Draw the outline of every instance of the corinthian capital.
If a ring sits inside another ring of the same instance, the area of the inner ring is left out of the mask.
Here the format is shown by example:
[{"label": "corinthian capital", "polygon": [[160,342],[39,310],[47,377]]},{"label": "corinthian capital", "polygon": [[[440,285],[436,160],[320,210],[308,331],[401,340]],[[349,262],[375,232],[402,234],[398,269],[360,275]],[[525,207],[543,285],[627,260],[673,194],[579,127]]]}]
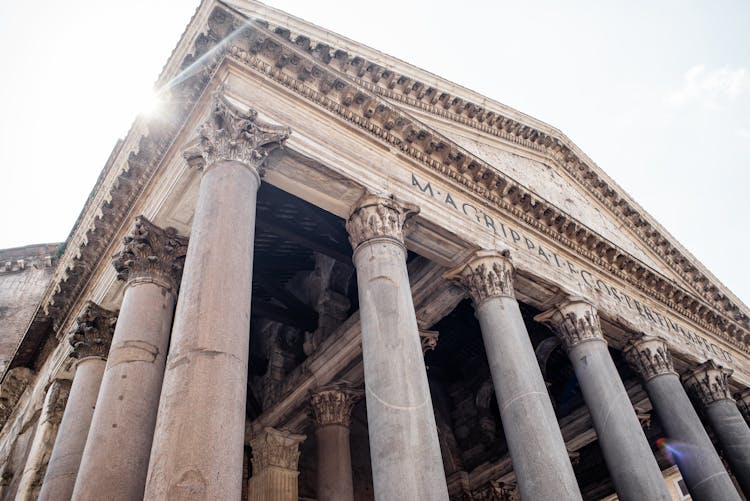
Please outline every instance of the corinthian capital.
[{"label": "corinthian capital", "polygon": [[77,328],[69,337],[69,341],[73,349],[71,356],[79,360],[88,357],[97,357],[107,359],[117,319],[117,313],[103,308],[92,301],[87,301],[82,312],[77,319]]},{"label": "corinthian capital", "polygon": [[188,238],[177,234],[175,229],[170,227],[165,229],[160,228],[141,215],[136,218],[135,226],[132,233],[124,238],[124,249],[113,257],[113,264],[118,274],[118,279],[128,282],[136,280],[146,280],[156,282],[173,292],[177,291],[187,250]]},{"label": "corinthian capital", "polygon": [[363,396],[363,392],[344,385],[339,384],[323,387],[311,396],[311,408],[316,426],[324,426],[334,424],[349,427],[351,418],[351,412],[356,402]]},{"label": "corinthian capital", "polygon": [[560,338],[564,347],[568,350],[581,343],[594,340],[605,341],[596,309],[592,304],[583,298],[573,297],[551,309],[534,317],[536,321],[546,324],[554,330]]},{"label": "corinthian capital", "polygon": [[741,393],[737,395],[736,399],[738,407],[742,414],[745,420],[750,424],[750,389],[747,389]]},{"label": "corinthian capital", "polygon": [[371,240],[382,239],[393,240],[404,246],[404,233],[403,228],[406,221],[419,212],[419,208],[411,204],[400,202],[393,199],[369,194],[361,198],[349,216],[346,225],[352,247],[356,251],[360,245]]},{"label": "corinthian capital", "polygon": [[657,337],[642,335],[628,343],[624,350],[624,354],[627,362],[640,376],[644,381],[648,381],[654,377],[665,374],[672,374],[677,375],[674,369],[673,361],[666,342]]},{"label": "corinthian capital", "polygon": [[278,430],[270,427],[265,427],[255,438],[251,439],[253,475],[254,475],[270,467],[274,467],[288,470],[297,471],[298,467],[299,451],[299,445],[306,439],[305,435],[292,434],[291,432]]},{"label": "corinthian capital", "polygon": [[683,377],[683,383],[688,391],[705,406],[721,400],[733,400],[728,384],[728,379],[732,375],[733,370],[720,366],[714,360],[708,360],[693,371]]},{"label": "corinthian capital", "polygon": [[478,307],[488,299],[496,297],[509,297],[514,298],[513,279],[514,269],[506,251],[502,252],[486,250],[480,250],[473,254],[469,261],[445,274],[444,278],[453,280],[462,286],[471,296],[475,306]]},{"label": "corinthian capital", "polygon": [[290,128],[259,121],[257,111],[250,109],[244,111],[237,108],[219,91],[213,95],[213,104],[209,119],[199,129],[199,146],[184,152],[189,163],[201,157],[207,167],[220,160],[237,161],[251,168],[260,175],[260,169],[268,154],[291,135]]}]

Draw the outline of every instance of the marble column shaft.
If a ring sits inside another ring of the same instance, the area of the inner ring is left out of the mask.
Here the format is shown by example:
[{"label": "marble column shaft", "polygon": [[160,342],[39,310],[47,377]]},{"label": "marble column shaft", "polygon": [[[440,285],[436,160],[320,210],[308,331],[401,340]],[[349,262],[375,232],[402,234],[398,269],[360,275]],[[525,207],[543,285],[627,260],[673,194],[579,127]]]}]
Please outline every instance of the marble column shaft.
[{"label": "marble column shaft", "polygon": [[306,439],[305,435],[293,434],[289,432],[267,427],[251,440],[253,473],[248,482],[248,501],[298,501],[298,475],[299,445]]},{"label": "marble column shaft", "polygon": [[671,498],[660,470],[609,352],[602,333],[597,312],[590,303],[579,298],[573,298],[534,318],[551,326],[559,335],[571,361],[585,401],[590,412],[602,452],[619,499],[623,501],[669,501]]},{"label": "marble column shaft", "polygon": [[581,500],[581,495],[546,387],[514,293],[512,279],[514,270],[508,257],[493,251],[478,251],[467,263],[449,273],[447,277],[456,279],[470,293],[480,325],[505,434],[521,497],[525,499],[552,499]]},{"label": "marble column shaft", "polygon": [[741,501],[737,491],[688,397],[675,371],[669,349],[663,340],[649,336],[639,336],[628,344],[625,351],[627,361],[643,380],[645,388],[667,437],[666,448],[677,464],[692,497],[696,501]]},{"label": "marble column shaft", "polygon": [[358,285],[368,427],[375,499],[382,501],[400,499],[440,501],[449,499],[435,422],[407,269],[403,230],[404,221],[416,212],[416,208],[387,198],[368,195],[359,200],[346,223],[353,249]]},{"label": "marble column shaft", "polygon": [[335,385],[322,388],[311,396],[311,407],[314,420],[317,444],[317,501],[353,501],[354,497],[350,445],[350,430],[351,412],[354,405],[361,396],[362,392],[340,385]]},{"label": "marble column shaft", "polygon": [[88,301],[79,319],[77,328],[70,338],[70,342],[73,347],[72,356],[78,359],[75,373],[66,405],[46,471],[39,497],[39,501],[66,501],[71,498],[97,399],[116,322],[117,314]]},{"label": "marble column shaft", "polygon": [[57,379],[50,384],[45,397],[32,443],[16,494],[16,501],[29,501],[38,498],[38,490],[43,479],[42,474],[46,469],[70,389],[70,380]]},{"label": "marble column shaft", "polygon": [[143,496],[162,382],[177,289],[187,246],[187,239],[176,235],[173,229],[161,229],[141,216],[136,219],[133,233],[125,239],[125,248],[112,261],[120,279],[126,281],[126,287],[96,406],[75,487],[73,497],[77,501],[106,499],[111,501],[139,499]]},{"label": "marble column shaft", "polygon": [[750,429],[741,414],[736,403],[732,397],[728,384],[728,380],[733,371],[716,364],[713,360],[709,360],[684,377],[684,383],[687,389],[703,406],[707,418],[718,439],[725,456],[745,496],[750,498]]},{"label": "marble column shaft", "polygon": [[260,184],[260,170],[269,150],[289,135],[288,129],[261,123],[255,111],[241,112],[220,95],[215,97],[209,120],[201,127],[199,136],[200,148],[185,153],[191,165],[204,166],[182,279],[160,401],[145,493],[146,500],[199,499],[239,499],[242,491],[242,470],[247,382],[254,233],[257,191]]}]

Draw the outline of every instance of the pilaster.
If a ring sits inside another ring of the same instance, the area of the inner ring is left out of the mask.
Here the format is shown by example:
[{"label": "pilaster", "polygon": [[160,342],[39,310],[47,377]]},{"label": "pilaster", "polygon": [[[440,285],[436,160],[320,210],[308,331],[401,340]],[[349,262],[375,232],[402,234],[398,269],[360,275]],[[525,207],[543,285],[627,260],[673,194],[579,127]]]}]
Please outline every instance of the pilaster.
[{"label": "pilaster", "polygon": [[674,369],[673,361],[667,345],[665,341],[657,337],[642,335],[628,342],[624,350],[625,359],[628,363],[639,375],[644,381],[648,381],[653,378],[660,375],[669,374],[677,376],[677,372]]},{"label": "pilaster", "polygon": [[298,501],[298,475],[299,445],[305,440],[306,436],[267,427],[257,436],[251,440],[253,473],[248,485],[249,501]]}]

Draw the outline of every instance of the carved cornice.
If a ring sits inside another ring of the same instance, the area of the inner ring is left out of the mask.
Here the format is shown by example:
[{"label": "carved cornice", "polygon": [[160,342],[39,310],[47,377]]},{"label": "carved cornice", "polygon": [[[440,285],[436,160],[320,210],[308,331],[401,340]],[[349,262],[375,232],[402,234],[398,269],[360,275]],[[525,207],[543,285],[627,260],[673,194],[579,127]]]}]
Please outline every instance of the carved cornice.
[{"label": "carved cornice", "polygon": [[163,229],[155,225],[142,215],[137,217],[133,232],[124,238],[124,249],[113,257],[113,264],[118,274],[118,278],[128,283],[137,280],[144,280],[155,281],[174,292],[178,290],[188,244],[188,238],[177,234],[176,230],[170,227]]},{"label": "carved cornice", "polygon": [[350,242],[355,252],[364,243],[376,240],[392,240],[404,247],[404,223],[419,212],[419,208],[411,204],[380,196],[368,194],[360,199],[352,210],[346,224]]},{"label": "carved cornice", "polygon": [[654,377],[665,374],[669,374],[678,375],[674,368],[673,361],[667,345],[665,341],[657,337],[642,335],[628,342],[624,350],[625,359],[635,372],[646,382]]},{"label": "carved cornice", "polygon": [[743,416],[746,421],[750,424],[750,389],[746,389],[746,390],[736,396],[736,401],[739,409]]},{"label": "carved cornice", "polygon": [[298,462],[300,453],[299,449],[299,445],[306,439],[306,435],[293,434],[288,431],[284,431],[266,427],[263,431],[250,441],[252,449],[252,463],[254,475],[259,473],[267,468],[272,467],[280,468],[294,471],[298,471]]},{"label": "carved cornice", "polygon": [[689,393],[698,400],[705,406],[723,400],[733,400],[728,383],[729,378],[732,374],[733,370],[720,366],[713,360],[708,360],[693,371],[683,377],[683,383]]},{"label": "carved cornice", "polygon": [[[414,93],[421,100],[427,98],[432,104],[419,106],[445,117],[445,109],[467,103],[409,78],[396,76],[389,70],[322,43],[314,44],[304,35],[291,41],[289,31],[278,27],[275,34],[261,22],[248,27],[241,40],[233,39],[228,50],[228,57],[254,69],[307,99],[327,109],[389,144],[446,178],[484,198],[490,203],[579,254],[611,275],[618,277],[740,349],[748,352],[750,320],[737,308],[721,317],[711,294],[703,294],[700,299],[577,221],[561,210],[461,147],[402,112],[384,98]],[[472,105],[465,111],[476,120],[489,120],[493,127],[508,128],[508,135],[524,146],[544,151],[586,183],[602,187],[609,195],[600,197],[592,193],[606,205],[619,194],[605,181],[590,182],[599,176],[592,170],[582,173],[571,160],[572,150],[560,140],[506,117]],[[641,236],[648,222],[641,217],[631,218],[636,212],[631,203],[622,198],[611,205],[627,214],[623,221]],[[696,270],[666,239],[651,247],[668,262],[682,262]],[[678,267],[674,270],[689,283],[696,283]],[[383,84],[367,84],[368,79],[376,82],[387,82],[388,92],[382,89]],[[652,242],[647,235],[643,241]]]},{"label": "carved cornice", "polygon": [[453,280],[465,289],[470,294],[476,309],[489,298],[504,297],[515,298],[513,286],[514,269],[507,251],[503,252],[485,250],[481,250],[474,253],[465,264],[461,265],[445,274],[444,278]]},{"label": "carved cornice", "polygon": [[338,425],[349,427],[351,419],[351,411],[358,400],[362,398],[365,392],[340,384],[336,384],[321,388],[315,393],[311,395],[310,403],[313,416],[316,426],[320,427],[330,425]]},{"label": "carved cornice", "polygon": [[21,396],[31,380],[34,374],[30,369],[24,367],[20,367],[9,370],[0,387],[0,429],[4,426],[11,414]]},{"label": "carved cornice", "polygon": [[579,344],[589,341],[600,341],[605,342],[596,308],[584,298],[572,297],[566,301],[545,312],[535,316],[534,320],[549,326],[560,338],[565,349],[569,350]]},{"label": "carved cornice", "polygon": [[193,162],[197,157],[201,157],[207,169],[217,161],[236,161],[248,167],[259,176],[263,175],[261,169],[270,151],[280,146],[291,134],[290,128],[267,123],[258,119],[258,112],[252,109],[240,110],[229,102],[221,89],[213,94],[213,104],[209,119],[198,130],[199,148],[192,148],[184,153],[189,162]]},{"label": "carved cornice", "polygon": [[77,326],[75,330],[69,337],[69,342],[73,349],[71,356],[79,360],[90,357],[95,357],[107,359],[117,320],[117,313],[103,308],[92,301],[87,301],[82,312],[77,319]]}]

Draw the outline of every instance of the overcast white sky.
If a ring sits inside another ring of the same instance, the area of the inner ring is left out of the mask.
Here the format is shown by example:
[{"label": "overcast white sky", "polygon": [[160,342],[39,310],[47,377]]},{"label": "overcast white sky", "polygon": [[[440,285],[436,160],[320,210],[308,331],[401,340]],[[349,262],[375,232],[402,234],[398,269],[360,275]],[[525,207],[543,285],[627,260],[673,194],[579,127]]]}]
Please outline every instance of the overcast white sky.
[{"label": "overcast white sky", "polygon": [[[411,63],[505,103],[561,129],[748,305],[750,301],[750,225],[748,219],[750,140],[750,2],[742,0],[582,1],[398,1],[268,0],[271,5]],[[117,139],[124,136],[198,4],[196,0],[131,0],[123,3],[94,0],[0,1],[0,58],[4,67],[0,89],[0,248],[65,240]]]}]

